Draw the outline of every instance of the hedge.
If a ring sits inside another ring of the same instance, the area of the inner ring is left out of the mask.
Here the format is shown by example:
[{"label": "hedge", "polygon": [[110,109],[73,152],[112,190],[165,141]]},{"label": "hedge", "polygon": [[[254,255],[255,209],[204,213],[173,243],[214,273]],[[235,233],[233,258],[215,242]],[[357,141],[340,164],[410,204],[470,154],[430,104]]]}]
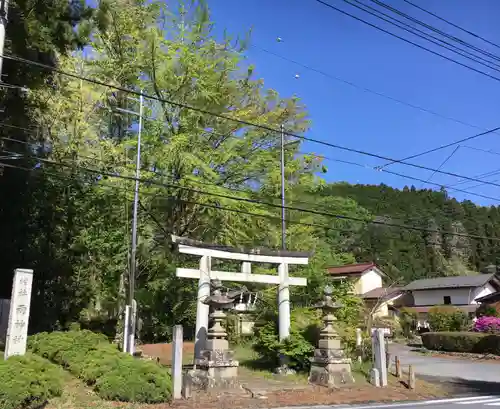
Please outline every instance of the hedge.
[{"label": "hedge", "polygon": [[141,360],[119,351],[116,346],[110,344],[105,336],[87,330],[79,331],[57,332],[37,334],[29,338],[29,346],[33,352],[62,366],[94,388],[98,395],[104,399],[132,402],[149,403],[158,403],[170,400],[171,394],[171,378],[168,371],[154,362]]},{"label": "hedge", "polygon": [[430,332],[422,334],[422,340],[423,344],[427,349],[440,351],[451,352],[478,353],[500,355],[500,335],[489,334],[473,332]]},{"label": "hedge", "polygon": [[60,368],[46,360],[37,356],[28,353],[24,356],[13,356],[5,360],[0,360],[0,408],[5,409],[32,409],[41,407],[51,398],[61,395],[63,387],[63,372]]},{"label": "hedge", "polygon": [[465,331],[469,325],[469,319],[466,313],[457,307],[450,305],[444,305],[440,306],[435,306],[430,309],[428,313],[428,320],[431,330],[436,332],[459,331]]}]

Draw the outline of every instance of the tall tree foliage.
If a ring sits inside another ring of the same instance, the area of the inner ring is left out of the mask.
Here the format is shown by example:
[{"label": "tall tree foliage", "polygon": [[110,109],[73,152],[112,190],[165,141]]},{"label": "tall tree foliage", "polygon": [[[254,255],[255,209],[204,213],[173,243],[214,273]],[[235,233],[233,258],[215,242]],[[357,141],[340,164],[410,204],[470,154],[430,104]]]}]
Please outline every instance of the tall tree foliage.
[{"label": "tall tree foliage", "polygon": [[[190,265],[195,260],[177,255],[170,239],[171,233],[222,244],[280,248],[280,135],[246,122],[277,129],[283,124],[288,131],[301,134],[309,127],[306,111],[297,97],[284,98],[264,84],[244,58],[244,41],[228,38],[217,40],[212,33],[213,26],[206,5],[195,3],[171,13],[162,2],[103,0],[95,11],[89,45],[83,53],[60,56],[59,63],[62,69],[120,87],[141,91],[155,96],[144,100],[141,177],[151,182],[141,182],[137,284],[137,295],[143,327],[141,337],[150,340],[164,338],[174,323],[193,325],[196,290],[195,280],[176,279],[175,268],[180,264]],[[113,323],[120,318],[127,280],[133,186],[134,162],[137,149],[138,116],[139,105],[134,95],[58,74],[52,78],[52,86],[34,90],[26,97],[32,106],[29,119],[42,133],[43,144],[36,153],[49,160],[30,162],[30,181],[49,183],[50,189],[35,192],[29,221],[31,240],[40,244],[32,249],[31,262],[40,278],[36,286],[40,301],[61,308],[59,316],[47,314],[39,321],[42,326],[54,325],[57,318],[63,324],[76,319],[88,323],[105,320]],[[345,221],[324,219],[299,211],[289,211],[287,248],[314,252],[310,267],[294,272],[310,278],[311,286],[295,295],[295,299],[306,305],[318,297],[325,265],[355,260],[347,250],[362,226]],[[316,175],[323,167],[317,159],[297,153],[301,144],[289,144],[286,149],[287,202],[298,206],[321,190],[324,184]],[[354,201],[324,197],[321,206],[344,214],[367,215]],[[231,196],[239,196],[246,200],[235,201]],[[18,217],[18,227],[27,228]]]},{"label": "tall tree foliage", "polygon": [[[2,227],[0,265],[1,297],[9,297],[14,267],[33,267],[38,270],[35,276],[35,293],[33,322],[38,323],[45,320],[56,321],[59,316],[65,317],[71,308],[63,301],[66,294],[70,300],[72,291],[70,282],[62,284],[71,267],[64,252],[64,245],[71,233],[61,227],[69,222],[69,216],[60,211],[59,204],[74,200],[79,194],[59,179],[10,167],[2,167],[0,181],[0,223]],[[34,1],[14,0],[9,2],[5,54],[36,61],[51,66],[57,66],[59,58],[84,45],[87,39],[92,10],[85,5],[84,1]],[[27,169],[33,168],[36,163],[25,155],[45,154],[43,147],[37,144],[43,137],[43,130],[36,127],[32,120],[34,112],[47,109],[47,101],[31,99],[29,93],[53,86],[53,76],[49,70],[9,59],[3,59],[2,83],[0,87],[0,108],[2,112],[2,122],[0,126],[0,146],[4,163]]]}]

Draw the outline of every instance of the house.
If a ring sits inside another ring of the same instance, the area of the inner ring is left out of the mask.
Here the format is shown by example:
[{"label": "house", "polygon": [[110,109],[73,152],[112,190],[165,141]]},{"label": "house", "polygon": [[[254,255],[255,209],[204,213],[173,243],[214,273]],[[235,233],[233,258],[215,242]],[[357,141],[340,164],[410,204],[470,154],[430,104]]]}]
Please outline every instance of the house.
[{"label": "house", "polygon": [[390,288],[379,287],[367,292],[368,293],[361,294],[361,296],[367,309],[371,312],[373,317],[398,317],[398,308],[399,308],[407,304],[406,294],[402,287],[388,287]]},{"label": "house", "polygon": [[406,286],[404,290],[413,296],[413,304],[412,308],[418,315],[418,327],[428,327],[426,319],[429,309],[437,305],[452,305],[461,309],[471,315],[473,315],[479,304],[479,300],[490,294],[494,293],[500,289],[500,282],[495,274],[481,274],[472,276],[459,276],[432,278],[413,281]]},{"label": "house", "polygon": [[496,291],[498,292],[491,293],[482,297],[477,298],[476,301],[480,303],[481,304],[486,304],[491,305],[497,309],[498,310],[500,310],[500,291]]},{"label": "house", "polygon": [[405,292],[399,287],[393,287],[385,288],[383,285],[383,280],[386,276],[378,266],[374,263],[360,263],[341,266],[328,267],[327,274],[332,280],[347,280],[352,281],[354,294],[359,295],[364,301],[365,305],[371,312],[374,317],[392,316],[397,315],[397,309],[400,305],[399,300],[404,298]]},{"label": "house", "polygon": [[327,276],[334,280],[348,280],[352,282],[353,286],[353,290],[356,295],[361,295],[367,293],[372,290],[383,287],[383,279],[386,275],[373,263],[360,263],[358,264],[352,264],[340,266],[335,266],[327,268]]}]

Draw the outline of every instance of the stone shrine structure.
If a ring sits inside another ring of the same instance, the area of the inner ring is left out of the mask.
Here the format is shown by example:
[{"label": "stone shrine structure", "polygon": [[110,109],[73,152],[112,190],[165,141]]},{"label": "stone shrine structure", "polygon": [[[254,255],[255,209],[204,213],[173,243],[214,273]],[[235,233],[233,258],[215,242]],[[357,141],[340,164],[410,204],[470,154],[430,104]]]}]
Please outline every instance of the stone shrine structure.
[{"label": "stone shrine structure", "polygon": [[351,358],[346,358],[342,348],[339,334],[335,329],[333,325],[336,320],[334,313],[336,310],[342,307],[342,305],[332,300],[332,291],[331,287],[327,286],[324,291],[324,299],[314,307],[322,310],[323,316],[324,327],[320,332],[320,339],[317,348],[311,361],[311,366],[309,382],[315,384],[328,387],[338,387],[348,385],[354,383],[351,371]]}]

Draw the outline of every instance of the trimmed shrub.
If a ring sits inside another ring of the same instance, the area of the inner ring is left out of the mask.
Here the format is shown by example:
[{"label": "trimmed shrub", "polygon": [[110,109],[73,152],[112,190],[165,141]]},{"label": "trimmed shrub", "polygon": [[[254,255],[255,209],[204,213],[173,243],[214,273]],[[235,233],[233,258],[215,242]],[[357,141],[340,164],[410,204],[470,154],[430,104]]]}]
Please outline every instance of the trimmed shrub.
[{"label": "trimmed shrub", "polygon": [[84,330],[78,331],[43,333],[30,337],[29,345],[33,352],[49,359],[62,366],[94,388],[101,398],[114,400],[147,403],[156,403],[168,401],[171,396],[171,380],[169,372],[164,368],[153,362],[138,359],[119,351],[116,346],[109,343],[105,335]]},{"label": "trimmed shrub", "polygon": [[279,341],[275,322],[271,321],[259,327],[254,341],[253,348],[258,355],[262,364],[270,369],[278,367],[280,363],[279,359],[282,354],[286,357],[289,367],[299,371],[303,371],[308,369],[310,365],[309,359],[314,351],[314,346],[304,337],[303,333],[292,327],[288,338],[282,342]]},{"label": "trimmed shrub", "polygon": [[484,333],[496,334],[500,334],[500,318],[493,317],[487,316],[479,317],[474,324],[474,331]]},{"label": "trimmed shrub", "polygon": [[402,327],[400,321],[394,318],[389,316],[383,317],[375,317],[372,323],[372,328],[389,328],[391,332],[390,337],[396,338],[402,335],[403,331],[402,332]]},{"label": "trimmed shrub", "polygon": [[63,373],[61,369],[48,361],[37,356],[28,353],[24,356],[13,356],[4,361],[0,361],[0,408],[5,409],[30,409],[38,408],[45,404],[51,397],[61,396],[63,385]]},{"label": "trimmed shrub", "polygon": [[410,338],[412,334],[417,328],[417,321],[418,317],[416,311],[410,308],[404,307],[400,309],[400,315],[399,319],[403,336],[407,338]]},{"label": "trimmed shrub", "polygon": [[259,355],[259,360],[261,365],[269,369],[274,369],[280,364],[279,359],[282,354],[287,358],[289,367],[299,371],[305,371],[309,369],[310,365],[310,360],[319,339],[319,326],[321,322],[319,318],[319,312],[304,308],[299,308],[292,311],[291,320],[290,337],[282,342],[279,341],[278,328],[278,317],[274,314],[268,314],[261,319],[255,326],[255,336],[253,346],[254,351]]},{"label": "trimmed shrub", "polygon": [[494,306],[490,304],[482,304],[477,308],[476,313],[476,317],[479,318],[484,316],[491,317],[499,317],[499,314],[495,306]]},{"label": "trimmed shrub", "polygon": [[430,332],[421,335],[423,344],[427,349],[440,351],[451,352],[476,353],[500,355],[500,335],[494,335],[475,332]]},{"label": "trimmed shrub", "polygon": [[428,321],[432,332],[453,331],[462,331],[466,330],[469,324],[469,319],[467,314],[458,308],[453,306],[435,306],[430,309],[428,313]]}]

